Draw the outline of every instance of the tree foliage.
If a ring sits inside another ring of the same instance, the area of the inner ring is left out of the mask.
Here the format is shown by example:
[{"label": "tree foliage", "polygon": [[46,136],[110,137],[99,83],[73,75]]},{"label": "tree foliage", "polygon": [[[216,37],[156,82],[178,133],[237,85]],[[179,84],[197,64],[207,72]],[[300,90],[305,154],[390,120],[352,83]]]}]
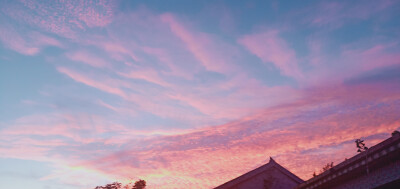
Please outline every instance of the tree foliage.
[{"label": "tree foliage", "polygon": [[122,187],[122,184],[118,182],[114,182],[110,184],[106,184],[105,186],[98,186],[94,188],[97,189],[145,189],[146,185],[146,182],[147,181],[139,179],[141,180],[136,181],[132,187],[132,185],[131,183],[126,185]]},{"label": "tree foliage", "polygon": [[110,184],[106,184],[105,186],[98,186],[94,189],[120,189],[122,185],[122,184],[118,182],[114,182]]},{"label": "tree foliage", "polygon": [[312,176],[315,177],[317,176],[316,172],[314,171]]},{"label": "tree foliage", "polygon": [[333,162],[329,163],[328,163],[322,168],[321,173],[322,173],[328,170],[333,167]]},{"label": "tree foliage", "polygon": [[146,186],[146,181],[144,180],[139,180],[137,181],[136,181],[132,189],[144,189]]},{"label": "tree foliage", "polygon": [[[334,163],[333,162],[329,162],[331,163],[327,163],[320,171],[319,174],[321,174],[326,171],[332,168],[333,166],[334,168]],[[316,177],[317,175],[315,171],[314,170],[313,177]]]}]

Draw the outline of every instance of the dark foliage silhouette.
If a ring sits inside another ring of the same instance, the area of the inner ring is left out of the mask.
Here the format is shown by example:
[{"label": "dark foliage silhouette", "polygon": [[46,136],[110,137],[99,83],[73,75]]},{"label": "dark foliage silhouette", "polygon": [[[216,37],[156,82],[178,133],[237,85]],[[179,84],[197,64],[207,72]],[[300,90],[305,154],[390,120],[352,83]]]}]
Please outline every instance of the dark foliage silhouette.
[{"label": "dark foliage silhouette", "polygon": [[333,162],[329,163],[328,163],[322,168],[321,173],[322,173],[328,170],[333,167]]},{"label": "dark foliage silhouette", "polygon": [[146,186],[146,181],[142,180],[137,180],[139,181],[136,181],[132,189],[144,189]]},{"label": "dark foliage silhouette", "polygon": [[139,179],[141,180],[136,181],[132,187],[132,184],[128,184],[122,187],[122,184],[118,182],[114,182],[110,184],[106,184],[105,186],[98,186],[94,188],[97,189],[145,189],[146,187],[146,182],[147,181]]}]

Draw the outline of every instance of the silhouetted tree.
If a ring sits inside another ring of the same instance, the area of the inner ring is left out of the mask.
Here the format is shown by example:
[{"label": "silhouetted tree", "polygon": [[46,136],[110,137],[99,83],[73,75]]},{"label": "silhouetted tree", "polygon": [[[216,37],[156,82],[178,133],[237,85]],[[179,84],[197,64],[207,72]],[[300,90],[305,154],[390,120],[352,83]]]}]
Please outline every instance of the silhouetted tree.
[{"label": "silhouetted tree", "polygon": [[329,163],[328,163],[322,168],[322,172],[324,172],[328,170],[333,167],[333,162]]},{"label": "silhouetted tree", "polygon": [[131,188],[134,189],[144,189],[146,186],[146,181],[139,179],[141,180],[136,181],[133,187]]},{"label": "silhouetted tree", "polygon": [[[136,181],[134,185],[133,186],[130,184],[124,186],[123,188],[126,189],[145,189],[146,185],[146,182],[147,181],[139,179],[141,180]],[[110,184],[106,184],[105,186],[98,186],[94,188],[96,189],[122,189],[122,184],[118,182],[114,182]]]},{"label": "silhouetted tree", "polygon": [[314,170],[313,177],[316,177],[317,175],[315,171]]},{"label": "silhouetted tree", "polygon": [[[320,173],[318,174],[320,174],[328,170],[334,166],[334,164],[332,161],[331,163],[327,163],[322,169],[321,171],[320,169]],[[313,176],[314,177],[317,175],[314,171]]]},{"label": "silhouetted tree", "polygon": [[122,185],[122,184],[118,182],[113,182],[115,183],[107,184],[104,186],[98,186],[94,189],[120,189]]}]

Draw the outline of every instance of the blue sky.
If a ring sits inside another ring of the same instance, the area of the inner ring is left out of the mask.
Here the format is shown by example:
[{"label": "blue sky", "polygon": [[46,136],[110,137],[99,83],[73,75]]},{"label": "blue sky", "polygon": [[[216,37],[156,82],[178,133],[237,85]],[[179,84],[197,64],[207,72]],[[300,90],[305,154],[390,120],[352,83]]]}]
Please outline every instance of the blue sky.
[{"label": "blue sky", "polygon": [[327,162],[339,162],[356,154],[351,141],[361,137],[367,138],[367,145],[373,145],[388,137],[390,132],[399,128],[400,22],[400,4],[396,1],[275,1],[83,1],[47,1],[22,0],[0,2],[0,161],[1,187],[20,188],[23,183],[35,188],[90,188],[113,181],[127,182],[141,178],[146,180],[151,188],[167,188],[195,186],[211,188],[266,162],[270,156],[305,180]]}]

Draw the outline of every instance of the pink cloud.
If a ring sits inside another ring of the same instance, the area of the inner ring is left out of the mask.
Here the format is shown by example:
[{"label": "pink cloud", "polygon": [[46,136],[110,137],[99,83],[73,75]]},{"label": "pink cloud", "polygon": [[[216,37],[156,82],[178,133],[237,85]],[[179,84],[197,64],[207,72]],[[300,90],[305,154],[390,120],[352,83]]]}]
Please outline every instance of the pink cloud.
[{"label": "pink cloud", "polygon": [[[173,94],[167,94],[170,98],[178,100],[189,105],[204,114],[218,120],[230,120],[247,115],[262,108],[270,107],[278,104],[282,102],[289,102],[299,97],[299,93],[289,87],[266,87],[257,82],[252,81],[247,78],[238,77],[229,81],[203,88],[198,88],[188,91],[177,89],[177,92]],[[235,90],[231,94],[223,96],[218,96],[207,93],[210,88],[214,88],[226,90]],[[281,93],[287,93],[291,95],[282,96]]]},{"label": "pink cloud", "polygon": [[148,68],[149,69],[136,69],[131,71],[127,73],[118,73],[121,75],[128,78],[139,79],[141,79],[152,83],[157,84],[161,86],[168,87],[169,85],[164,79],[160,77],[158,72],[156,70]]},{"label": "pink cloud", "polygon": [[[387,134],[399,128],[400,121],[397,116],[400,110],[397,105],[392,103],[398,99],[396,92],[378,84],[369,86],[338,86],[331,88],[306,91],[311,94],[295,102],[270,108],[227,124],[199,129],[193,132],[179,135],[145,139],[141,143],[147,144],[145,148],[140,148],[138,144],[118,153],[103,157],[85,164],[104,173],[108,173],[125,177],[134,173],[150,180],[153,187],[169,186],[173,187],[178,186],[194,185],[200,182],[205,183],[203,187],[213,187],[248,171],[260,165],[267,160],[269,156],[276,157],[277,161],[282,164],[301,177],[307,179],[327,161],[334,161],[338,163],[346,158],[355,155],[356,151],[353,142],[356,138],[373,136],[379,134]],[[373,145],[386,137],[381,137],[375,140],[368,140],[368,145]],[[113,165],[113,170],[101,166],[104,162]],[[370,103],[366,107],[365,103]]]},{"label": "pink cloud", "polygon": [[331,23],[338,20],[338,13],[343,10],[343,4],[336,2],[329,2],[327,3],[322,3],[319,7],[321,11],[322,12],[326,14],[319,14],[315,17],[313,19],[311,22],[312,24],[319,25]]},{"label": "pink cloud", "polygon": [[187,80],[189,80],[193,79],[194,72],[196,72],[195,69],[189,70],[190,69],[185,69],[185,67],[181,66],[178,64],[176,64],[176,62],[166,48],[152,47],[143,46],[145,47],[140,48],[146,53],[157,58],[159,61],[166,64],[170,70],[170,72],[166,71],[163,73],[166,74],[181,77]]},{"label": "pink cloud", "polygon": [[272,63],[278,68],[279,68],[282,74],[287,76],[296,78],[297,79],[302,79],[303,75],[299,67],[297,59],[294,51],[287,45],[285,41],[278,36],[279,35],[278,31],[269,31],[261,33],[244,36],[237,41],[244,46],[252,53],[261,59],[264,63]]},{"label": "pink cloud", "polygon": [[[108,122],[100,117],[84,115],[46,115],[21,118],[7,128],[0,130],[0,135],[9,148],[0,147],[0,153],[6,157],[32,157],[47,161],[49,150],[54,154],[52,158],[69,167],[81,167],[85,170],[112,179],[128,180],[133,175],[148,181],[149,186],[163,188],[201,184],[206,188],[217,186],[266,162],[269,156],[273,156],[278,162],[303,178],[308,178],[326,162],[332,161],[336,163],[357,153],[353,143],[355,138],[374,136],[378,134],[379,138],[366,140],[369,147],[382,140],[400,125],[398,99],[399,87],[394,83],[376,83],[367,85],[338,86],[322,88],[315,88],[304,91],[304,97],[292,102],[264,109],[229,123],[190,130],[176,130],[166,134],[161,130],[140,131]],[[89,150],[76,149],[75,145],[83,145],[95,142],[103,148],[113,147],[118,153],[105,150]],[[47,138],[26,138],[32,135],[45,136],[62,135],[72,139],[77,143],[73,143]],[[117,132],[115,136],[105,139],[100,133]],[[63,151],[56,151],[61,148],[66,149],[73,149],[68,156],[63,157]],[[50,178],[62,177],[65,173],[56,171]],[[137,138],[131,136],[144,135],[147,137]],[[90,131],[91,135],[87,136],[84,131]],[[154,136],[159,131],[163,136]],[[55,143],[46,146],[46,141]],[[22,154],[22,149],[32,149],[26,150]],[[18,140],[23,137],[27,140]]]},{"label": "pink cloud", "polygon": [[136,54],[132,52],[129,48],[127,48],[120,44],[116,43],[111,43],[103,42],[105,43],[101,43],[100,46],[102,48],[111,54],[111,56],[115,58],[120,61],[122,61],[121,55],[126,55],[131,58],[135,61],[139,62],[140,60]]},{"label": "pink cloud", "polygon": [[[89,77],[79,73],[67,68],[63,67],[58,67],[57,69],[59,72],[64,74],[78,82],[85,84],[92,87],[97,88],[105,92],[106,92],[117,95],[121,97],[125,97],[127,96],[126,93],[119,88],[114,86],[112,83],[107,83],[99,82]],[[119,83],[121,84],[125,83],[123,82]]]},{"label": "pink cloud", "polygon": [[[125,63],[128,67],[124,72],[135,71],[137,75],[137,69],[146,70],[151,70],[150,66],[157,64],[158,73],[166,76],[183,78],[188,80],[193,79],[193,75],[203,68],[199,65],[189,52],[188,54],[185,46],[170,30],[168,24],[162,22],[160,16],[143,8],[130,14],[122,15],[116,17],[116,24],[106,27],[109,34],[109,38],[105,38],[97,36],[87,36],[91,39],[83,39],[83,43],[95,46],[104,50],[113,60]],[[126,23],[127,21],[136,27],[130,27],[126,24],[118,25],[118,23]],[[122,72],[121,70],[114,70],[117,72]]]},{"label": "pink cloud", "polygon": [[[227,81],[205,86],[197,86],[193,87],[189,90],[184,86],[168,83],[164,75],[150,69],[144,69],[132,67],[125,72],[118,73],[125,78],[119,79],[114,79],[95,74],[85,74],[63,67],[59,67],[58,71],[68,76],[76,81],[98,89],[102,91],[122,97],[127,102],[133,102],[135,106],[134,112],[139,111],[145,111],[163,117],[184,120],[199,126],[205,123],[218,123],[246,115],[262,107],[275,105],[283,101],[293,100],[298,97],[297,93],[289,87],[265,87],[255,80],[248,79],[245,75]],[[129,78],[140,79],[166,87],[162,89],[158,89],[145,83],[130,83]],[[232,94],[221,96],[210,93],[210,87],[222,92],[224,91],[235,90]],[[128,109],[118,108],[120,114],[124,112]],[[285,96],[278,95],[283,92],[290,94]],[[212,121],[207,121],[206,117],[213,118]],[[110,107],[114,111],[118,109]],[[130,114],[128,110],[125,114]]]},{"label": "pink cloud", "polygon": [[[361,74],[370,72],[377,69],[386,68],[392,66],[399,65],[397,60],[400,59],[400,55],[396,52],[391,51],[393,44],[387,44],[384,43],[380,44],[375,44],[365,47],[355,47],[354,43],[351,47],[344,47],[340,55],[340,56],[331,57],[319,49],[312,50],[312,54],[308,58],[312,64],[311,69],[304,74],[308,77],[302,81],[306,85],[320,85],[322,82],[326,85],[331,84],[336,85]],[[359,43],[355,44],[359,46]]]},{"label": "pink cloud", "polygon": [[[71,6],[69,10],[75,10],[75,11],[74,15],[78,15],[79,20],[83,21],[88,27],[103,27],[107,25],[112,22],[113,12],[113,2],[111,1],[102,0],[102,1],[95,2],[93,1],[85,2],[86,5],[79,5],[76,7],[74,6],[68,5]],[[77,7],[79,9],[77,11],[76,9]]]},{"label": "pink cloud", "polygon": [[111,65],[102,59],[97,56],[92,54],[85,51],[76,51],[72,53],[68,53],[67,56],[69,59],[87,64],[94,67],[102,68],[111,67]]},{"label": "pink cloud", "polygon": [[30,36],[31,39],[33,44],[40,46],[51,46],[63,48],[64,46],[60,41],[52,37],[47,36],[40,33],[35,33],[37,32],[33,33]]},{"label": "pink cloud", "polygon": [[39,53],[43,48],[50,46],[63,47],[63,45],[56,39],[38,32],[34,32],[26,31],[13,25],[7,21],[3,20],[1,21],[5,23],[0,27],[0,40],[3,44],[5,48],[11,49],[21,54],[28,55],[35,55]]},{"label": "pink cloud", "polygon": [[229,64],[225,57],[220,56],[220,54],[223,54],[224,48],[218,48],[214,43],[213,39],[204,33],[191,31],[180,22],[171,14],[161,14],[161,20],[169,25],[172,32],[183,41],[188,49],[201,64],[208,70],[223,73],[230,73],[235,66],[231,64]]},{"label": "pink cloud", "polygon": [[318,4],[314,7],[308,7],[306,11],[309,13],[306,17],[307,22],[314,26],[330,26],[333,28],[337,28],[342,26],[347,23],[352,22],[356,20],[364,20],[380,14],[385,14],[385,10],[395,4],[395,1],[389,0],[384,0],[379,2],[371,1],[366,1],[361,4],[357,4],[357,6],[353,6],[348,2],[323,2]]},{"label": "pink cloud", "polygon": [[358,50],[343,50],[342,55],[343,59],[347,62],[353,61],[353,69],[359,69],[359,72],[368,71],[378,68],[385,67],[393,65],[399,65],[398,61],[400,56],[397,52],[393,53],[389,51],[392,48],[393,44],[378,44],[366,49]]},{"label": "pink cloud", "polygon": [[[41,147],[40,153],[44,154],[40,158],[50,160],[52,159],[45,153],[49,153],[56,148],[62,149],[68,151],[72,151],[77,154],[68,154],[72,157],[76,158],[86,156],[86,155],[91,156],[90,153],[82,151],[78,149],[73,149],[76,144],[85,145],[92,143],[105,143],[110,137],[101,136],[106,133],[123,133],[127,131],[126,127],[118,124],[112,123],[98,116],[89,114],[40,114],[22,117],[18,119],[7,127],[0,130],[0,136],[8,143],[7,147],[3,148],[4,151],[16,148],[21,149],[25,148],[29,149],[32,147]],[[29,153],[18,157],[18,154],[11,154],[14,157],[25,159],[29,159]],[[54,159],[63,159],[56,154],[52,153]],[[60,153],[64,153],[63,151],[59,151]],[[95,152],[100,154],[100,151]],[[57,137],[59,139],[53,139]]]},{"label": "pink cloud", "polygon": [[21,22],[27,23],[35,27],[38,27],[45,30],[45,31],[55,33],[64,37],[71,38],[77,38],[76,32],[86,28],[97,27],[103,27],[112,22],[114,6],[114,2],[104,1],[80,1],[68,2],[60,1],[54,2],[50,5],[44,2],[33,0],[23,0],[21,4],[16,4],[2,10],[9,16]]},{"label": "pink cloud", "polygon": [[[163,117],[173,118],[179,120],[194,121],[194,122],[198,121],[199,122],[203,116],[199,115],[193,115],[192,111],[188,111],[186,108],[179,106],[173,106],[174,102],[169,99],[164,93],[160,92],[156,93],[151,87],[140,87],[125,80],[115,79],[98,75],[83,74],[68,68],[62,67],[58,67],[57,69],[59,72],[64,74],[76,81],[84,84],[98,89],[105,92],[119,96],[127,102],[132,102],[135,104],[134,111],[139,110],[147,112]],[[127,115],[130,111],[126,112]]]},{"label": "pink cloud", "polygon": [[40,52],[40,48],[36,46],[34,46],[28,43],[26,40],[13,30],[11,30],[4,28],[0,28],[0,40],[2,41],[6,48],[8,48],[16,51],[22,54],[29,55],[34,55]]},{"label": "pink cloud", "polygon": [[[119,15],[121,25],[109,26],[114,16],[106,6],[104,15],[92,8],[90,3],[75,4],[67,3],[62,10],[55,10],[35,1],[26,1],[26,6],[38,15],[22,19],[47,31],[68,37],[74,36],[76,31],[88,30],[92,27],[105,27],[107,37],[88,34],[87,39],[71,41],[104,50],[104,57],[113,61],[113,65],[86,51],[72,51],[66,54],[71,60],[78,61],[99,69],[88,68],[86,72],[56,64],[58,72],[77,82],[116,96],[94,102],[96,109],[107,108],[107,115],[68,114],[45,114],[21,118],[0,129],[0,157],[27,158],[51,162],[57,161],[64,167],[43,179],[66,178],[67,183],[88,184],[93,177],[83,177],[88,174],[126,180],[133,175],[148,181],[150,186],[156,188],[203,186],[209,189],[262,164],[271,156],[295,173],[304,178],[311,176],[312,172],[328,161],[339,161],[354,154],[352,143],[355,138],[390,133],[399,126],[398,83],[360,84],[345,85],[335,81],[333,87],[321,87],[328,80],[342,81],[371,70],[397,65],[400,58],[396,53],[389,52],[390,46],[381,44],[359,50],[344,50],[340,57],[328,61],[322,54],[321,42],[312,43],[312,71],[302,72],[294,50],[280,37],[277,30],[242,36],[237,42],[266,63],[272,63],[285,75],[303,82],[315,82],[319,88],[296,89],[286,86],[269,87],[235,66],[236,49],[212,35],[195,30],[186,23],[171,14],[158,15],[147,12]],[[11,41],[0,31],[0,38],[7,47],[23,54],[35,55],[45,46],[66,47],[56,39],[37,32],[30,37],[17,33],[16,41]],[[134,117],[142,113],[150,114],[163,121],[172,119],[174,126],[157,124],[137,130]],[[206,71],[223,73],[221,78],[209,81],[202,81],[201,74]],[[55,12],[55,16],[43,20],[43,16]],[[381,138],[368,141],[368,145],[376,144]],[[26,13],[16,12],[17,17]],[[178,129],[189,126],[193,129]]]},{"label": "pink cloud", "polygon": [[[279,87],[273,88],[263,87],[261,83],[250,79],[244,74],[240,77],[236,77],[233,80],[223,81],[205,86],[193,86],[191,90],[184,89],[186,85],[176,85],[167,81],[174,80],[168,72],[155,70],[149,67],[136,65],[125,67],[123,72],[116,68],[110,69],[124,78],[118,79],[113,79],[110,77],[105,77],[95,72],[91,74],[84,74],[65,67],[59,67],[58,71],[68,76],[76,81],[109,93],[118,95],[128,102],[132,102],[136,105],[134,111],[144,111],[164,117],[173,118],[193,122],[197,125],[212,122],[206,121],[205,117],[214,117],[215,123],[219,123],[223,120],[231,119],[245,115],[266,104],[271,105],[283,99],[288,99],[288,96],[282,98],[275,94],[280,91],[289,89]],[[235,93],[224,97],[217,96],[210,93],[210,88],[214,88],[218,91],[224,91],[235,90]],[[145,83],[137,83],[131,82],[130,78],[144,80],[165,87],[161,90]],[[84,61],[91,63],[100,61],[94,61],[77,56],[79,59],[74,59]],[[162,53],[163,51],[158,49],[153,52]],[[78,53],[72,53],[69,55],[81,55]]]}]

